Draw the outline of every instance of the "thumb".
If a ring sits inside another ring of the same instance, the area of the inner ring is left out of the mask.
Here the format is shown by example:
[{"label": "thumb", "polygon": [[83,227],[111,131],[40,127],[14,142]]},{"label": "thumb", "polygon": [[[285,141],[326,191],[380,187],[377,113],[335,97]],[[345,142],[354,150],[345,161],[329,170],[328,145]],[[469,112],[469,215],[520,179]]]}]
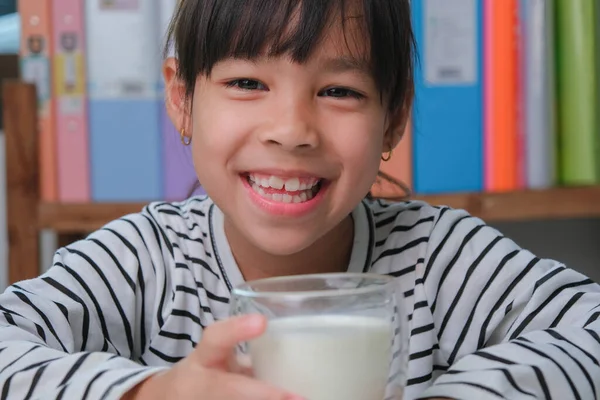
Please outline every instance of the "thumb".
[{"label": "thumb", "polygon": [[259,315],[245,315],[243,316],[235,317],[215,323],[204,330],[202,337],[192,356],[201,365],[208,368],[217,368],[226,370],[232,353],[236,346],[241,342],[250,340],[259,336],[266,330],[266,317]]}]

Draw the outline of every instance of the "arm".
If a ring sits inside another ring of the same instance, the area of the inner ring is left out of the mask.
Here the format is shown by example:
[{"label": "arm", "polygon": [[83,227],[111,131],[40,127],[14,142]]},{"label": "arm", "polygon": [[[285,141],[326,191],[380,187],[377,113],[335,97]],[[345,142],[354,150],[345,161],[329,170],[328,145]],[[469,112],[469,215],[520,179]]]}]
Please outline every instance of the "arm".
[{"label": "arm", "polygon": [[600,392],[600,287],[586,277],[554,261],[537,258],[479,220],[461,211],[442,210],[431,235],[426,262],[418,273],[422,279],[433,316],[441,351],[450,367],[421,398],[447,397],[465,399],[533,398],[538,399],[596,398]]},{"label": "arm", "polygon": [[160,370],[143,366],[140,358],[150,331],[150,322],[160,294],[155,289],[164,275],[161,249],[165,247],[154,234],[151,220],[140,214],[116,221],[84,240],[58,251],[49,272],[35,279],[17,283],[0,296],[0,398],[61,398],[116,399],[131,387]]}]

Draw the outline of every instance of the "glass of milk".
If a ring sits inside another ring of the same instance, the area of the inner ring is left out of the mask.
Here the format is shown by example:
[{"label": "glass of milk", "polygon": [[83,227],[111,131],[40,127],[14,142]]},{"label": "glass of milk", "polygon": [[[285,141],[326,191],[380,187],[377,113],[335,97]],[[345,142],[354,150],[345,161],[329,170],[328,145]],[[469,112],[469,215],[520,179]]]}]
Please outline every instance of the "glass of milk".
[{"label": "glass of milk", "polygon": [[251,314],[262,314],[268,318],[267,331],[260,337],[238,347],[238,359],[253,371],[256,378],[302,396],[308,400],[368,400],[401,399],[403,383],[399,379],[400,329],[397,313],[397,296],[394,278],[375,274],[339,273],[290,276],[271,278],[246,283],[233,289],[231,309],[232,315]]}]

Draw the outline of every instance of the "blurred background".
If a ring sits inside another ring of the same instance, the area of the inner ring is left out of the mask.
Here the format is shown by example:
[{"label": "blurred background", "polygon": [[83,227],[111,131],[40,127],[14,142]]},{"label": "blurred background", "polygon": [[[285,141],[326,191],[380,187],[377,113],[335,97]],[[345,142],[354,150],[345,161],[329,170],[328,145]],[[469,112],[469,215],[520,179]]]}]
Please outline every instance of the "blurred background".
[{"label": "blurred background", "polygon": [[[465,208],[539,256],[555,258],[600,282],[600,233],[600,116],[596,115],[600,105],[600,0],[412,0],[412,14],[419,55],[415,76],[416,102],[404,139],[388,162],[382,162],[381,171],[411,189],[412,196],[435,203]],[[81,220],[93,221],[84,226],[93,228],[153,200],[183,200],[193,191],[196,180],[189,148],[185,147],[165,114],[160,66],[166,28],[178,0],[0,0],[0,80],[28,82],[36,86],[39,147],[34,155],[39,162],[39,192],[34,199],[13,196],[39,205],[44,211],[44,223],[37,224],[38,211],[31,210],[32,217],[7,209],[6,136],[23,134],[3,129],[2,106],[13,98],[0,98],[0,291],[17,277],[23,279],[50,266],[53,251],[63,242],[57,233],[69,232],[68,240],[85,234]],[[13,235],[9,244],[7,226],[17,227],[34,225],[40,248],[34,262],[21,257],[24,243]],[[402,187],[382,179],[373,184],[374,195],[397,199],[408,193]]]}]

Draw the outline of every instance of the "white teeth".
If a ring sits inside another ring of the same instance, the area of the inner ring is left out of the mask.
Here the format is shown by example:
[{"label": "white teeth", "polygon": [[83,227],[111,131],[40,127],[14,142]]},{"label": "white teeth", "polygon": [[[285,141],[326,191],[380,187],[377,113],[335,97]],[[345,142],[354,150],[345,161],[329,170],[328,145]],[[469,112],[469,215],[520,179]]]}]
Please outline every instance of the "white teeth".
[{"label": "white teeth", "polygon": [[[252,188],[255,192],[265,199],[287,204],[296,203],[294,204],[306,202],[314,198],[315,194],[315,188],[320,181],[318,178],[305,179],[301,182],[299,178],[282,179],[282,178],[275,176],[266,177],[262,176],[257,176],[250,174],[248,177]],[[283,193],[273,193],[273,189],[280,191],[285,190]]]},{"label": "white teeth", "polygon": [[265,192],[264,189],[259,186],[255,183],[252,183],[251,185],[252,189],[262,197],[266,199],[272,199],[272,195],[268,193]]},{"label": "white teeth", "polygon": [[298,178],[290,178],[292,179],[288,179],[285,183],[285,190],[289,192],[291,192],[298,191],[300,188],[300,182]]},{"label": "white teeth", "polygon": [[319,183],[319,179],[313,178],[301,182],[299,178],[291,178],[286,180],[276,176],[264,177],[256,176],[249,174],[250,181],[261,187],[266,188],[271,188],[275,189],[280,190],[284,189],[289,192],[294,192],[298,191],[309,190],[313,188]]},{"label": "white teeth", "polygon": [[275,176],[271,176],[268,182],[270,187],[280,190],[284,187],[284,182],[282,179]]},{"label": "white teeth", "polygon": [[251,185],[252,189],[258,194],[265,199],[288,204],[294,203],[296,204],[305,202],[312,199],[314,196],[313,190],[311,189],[304,190],[295,195],[293,195],[286,193],[268,193],[266,188],[263,188],[253,181],[252,180]]}]

